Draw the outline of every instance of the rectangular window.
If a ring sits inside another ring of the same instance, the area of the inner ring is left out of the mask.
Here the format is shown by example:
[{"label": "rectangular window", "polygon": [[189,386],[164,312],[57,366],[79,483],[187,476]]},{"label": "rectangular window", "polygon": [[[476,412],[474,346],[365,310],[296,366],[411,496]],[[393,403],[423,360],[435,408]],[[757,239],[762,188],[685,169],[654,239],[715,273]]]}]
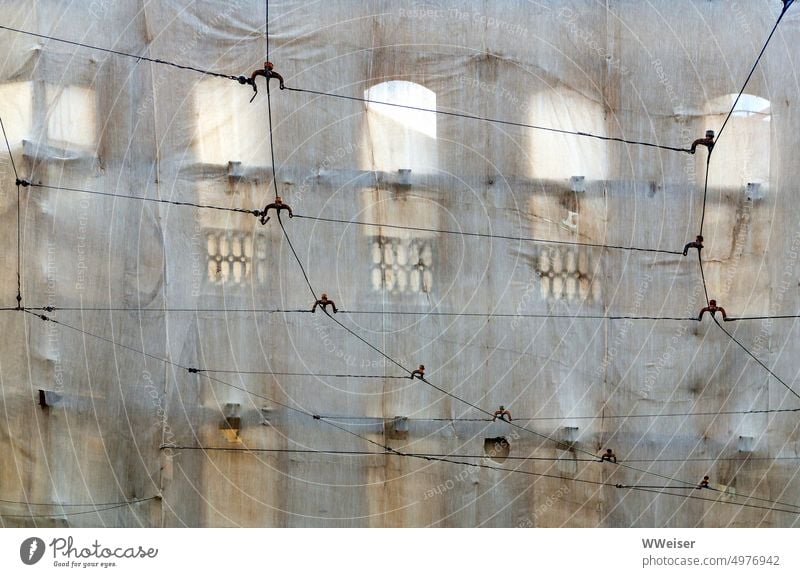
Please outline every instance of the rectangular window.
[{"label": "rectangular window", "polygon": [[0,85],[0,102],[2,102],[3,110],[2,116],[9,143],[13,148],[21,143],[23,139],[29,136],[31,129],[32,107],[32,88],[31,82],[14,82]]},{"label": "rectangular window", "polygon": [[47,138],[55,144],[88,148],[94,148],[96,144],[96,108],[95,93],[93,89],[74,85],[66,86],[48,85],[46,90],[47,102]]},{"label": "rectangular window", "polygon": [[[195,89],[195,148],[199,161],[205,164],[226,165],[230,162],[238,162],[247,166],[258,165],[267,167],[270,163],[270,154],[268,132],[268,120],[264,103],[248,103],[253,91],[249,87],[231,83],[225,83],[212,79],[198,83]],[[266,98],[265,94],[260,98]]]},{"label": "rectangular window", "polygon": [[363,150],[365,167],[370,170],[393,172],[400,170],[411,170],[424,173],[437,170],[436,93],[421,85],[406,81],[393,80],[373,86],[364,92],[364,96],[367,101],[366,110],[366,134],[370,145]]}]

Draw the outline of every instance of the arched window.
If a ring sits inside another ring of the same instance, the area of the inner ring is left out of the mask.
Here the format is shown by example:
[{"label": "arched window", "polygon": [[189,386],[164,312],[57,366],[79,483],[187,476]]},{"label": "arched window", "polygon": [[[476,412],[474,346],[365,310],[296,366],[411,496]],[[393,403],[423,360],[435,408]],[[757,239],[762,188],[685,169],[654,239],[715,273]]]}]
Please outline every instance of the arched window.
[{"label": "arched window", "polygon": [[388,172],[396,172],[402,169],[409,169],[413,172],[431,172],[437,169],[436,130],[436,113],[399,107],[388,104],[398,104],[431,110],[436,110],[436,94],[423,86],[407,81],[389,81],[374,86],[365,91],[364,97],[369,101],[366,108],[366,127],[368,143],[364,155],[364,164],[367,169]]},{"label": "arched window", "polygon": [[[603,180],[607,178],[607,154],[605,141],[579,136],[543,131],[531,131],[531,145],[532,173],[536,178],[551,179],[569,179],[573,176],[582,176],[589,180]],[[605,136],[605,117],[602,104],[593,101],[579,93],[564,87],[560,87],[534,94],[531,99],[529,121],[534,125],[561,130],[586,132]]]},{"label": "arched window", "polygon": [[[719,142],[715,146],[709,174],[709,187],[743,187],[750,183],[765,185],[769,180],[771,120],[771,109],[769,100],[753,95],[743,94],[739,100]],[[719,129],[736,99],[736,94],[728,94],[709,101],[706,106],[706,129]],[[702,174],[705,169],[705,154],[700,154],[698,160],[701,165],[697,174]]]},{"label": "arched window", "polygon": [[[364,92],[367,102],[365,130],[368,146],[364,148],[362,163],[369,170],[399,173],[398,179],[402,181],[417,173],[429,173],[437,170],[436,94],[423,86],[407,81],[389,81],[374,86]],[[368,226],[364,232],[370,242],[371,280],[372,289],[396,296],[422,295],[433,291],[436,257],[435,237],[430,233]],[[373,189],[364,193],[362,200],[366,220],[421,227],[437,228],[439,207],[409,190],[396,194]],[[425,109],[416,110],[390,105],[397,104]]]}]

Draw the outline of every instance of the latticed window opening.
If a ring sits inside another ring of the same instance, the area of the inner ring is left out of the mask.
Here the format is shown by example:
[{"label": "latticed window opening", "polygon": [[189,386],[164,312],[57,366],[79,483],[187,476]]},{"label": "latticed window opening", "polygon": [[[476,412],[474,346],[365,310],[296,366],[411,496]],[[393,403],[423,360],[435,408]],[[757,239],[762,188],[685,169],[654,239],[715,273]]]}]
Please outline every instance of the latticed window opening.
[{"label": "latticed window opening", "polygon": [[433,282],[433,271],[434,253],[432,240],[422,239],[405,239],[380,236],[373,238],[371,254],[372,259],[372,285],[375,290],[384,290],[394,294],[427,293],[431,291]]},{"label": "latticed window opening", "polygon": [[588,250],[577,250],[573,248],[561,247],[545,248],[539,253],[536,259],[536,272],[540,280],[540,292],[543,299],[576,300],[587,300],[595,302],[599,302],[601,298],[601,288],[600,283],[594,281],[594,277],[600,270],[595,270],[597,264]]},{"label": "latticed window opening", "polygon": [[241,284],[248,282],[253,278],[258,284],[264,284],[267,278],[266,269],[267,241],[263,234],[257,234],[254,241],[253,234],[236,231],[211,231],[206,234],[207,246],[207,278],[209,282],[216,284],[230,283]]}]

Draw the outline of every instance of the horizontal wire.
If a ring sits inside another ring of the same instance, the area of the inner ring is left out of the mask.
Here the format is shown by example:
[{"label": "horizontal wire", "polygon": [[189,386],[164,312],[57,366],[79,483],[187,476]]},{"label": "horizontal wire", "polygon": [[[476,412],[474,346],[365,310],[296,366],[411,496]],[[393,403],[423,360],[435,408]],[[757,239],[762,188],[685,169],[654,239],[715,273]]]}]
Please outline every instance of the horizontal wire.
[{"label": "horizontal wire", "polygon": [[[676,255],[683,255],[680,251],[630,246],[545,239],[541,238],[491,234],[407,226],[376,223],[352,220],[326,218],[295,214],[293,218],[312,220],[325,222],[418,231],[481,238],[488,238],[513,241],[575,246]],[[262,212],[257,209],[248,209],[237,207],[227,207],[218,205],[202,204],[192,202],[133,196],[93,190],[36,183],[25,181],[30,187],[86,194],[147,202],[153,202],[178,206],[186,206],[259,216]]]},{"label": "horizontal wire", "polygon": [[95,513],[122,508],[134,504],[148,501],[156,499],[158,497],[150,497],[150,498],[132,501],[127,503],[111,506],[98,508],[85,511],[75,512],[68,512],[45,514],[12,514],[0,513],[0,517],[25,518],[58,518],[68,516],[72,516]]},{"label": "horizontal wire", "polygon": [[[575,420],[593,420],[616,419],[645,418],[681,417],[698,416],[715,416],[748,414],[800,412],[800,408],[792,409],[760,409],[736,411],[726,411],[679,413],[663,413],[616,415],[609,415],[559,416],[529,417],[517,417],[513,421],[541,421],[554,420],[558,421]],[[439,422],[493,422],[497,419],[487,418],[461,418],[457,417],[451,418],[434,418],[406,417],[410,421]],[[391,417],[345,416],[326,415],[326,418],[336,418],[346,420],[371,420],[382,419]]]},{"label": "horizontal wire", "polygon": [[[144,355],[148,357],[192,373],[221,372],[230,373],[253,374],[266,374],[306,376],[318,376],[365,377],[374,378],[370,375],[327,375],[307,373],[287,373],[247,371],[221,370],[212,370],[187,367],[164,358],[120,343],[116,341],[71,325],[47,316],[34,313],[25,308],[24,311],[44,321],[53,323],[79,332],[133,352]],[[405,377],[385,377],[381,376],[381,378],[407,378]],[[213,380],[218,380],[208,375]]]},{"label": "horizontal wire", "polygon": [[34,188],[50,189],[60,191],[80,193],[131,200],[147,202],[153,202],[178,206],[189,206],[197,208],[255,215],[260,215],[260,211],[235,207],[227,207],[216,205],[201,204],[185,201],[178,201],[163,199],[132,196],[106,192],[76,188],[56,186],[54,185],[29,182],[26,181],[27,185]]},{"label": "horizontal wire", "polygon": [[[379,456],[394,454],[390,452],[314,449],[291,449],[269,448],[185,446],[165,445],[161,448],[168,448],[174,450],[194,450],[236,452],[318,454],[364,456],[375,455]],[[800,460],[800,456],[795,457],[744,457],[672,458],[638,459],[625,459],[625,462],[651,463],[656,462],[700,462],[733,461],[737,462],[754,461]],[[591,459],[585,458],[571,458],[519,456],[495,457],[503,460],[526,461],[569,462],[590,462],[601,463],[600,458]],[[488,459],[496,459],[489,455],[465,454],[427,453],[406,452],[407,455],[413,455],[419,457],[440,457]],[[692,489],[691,485],[679,488]]]},{"label": "horizontal wire", "polygon": [[[682,255],[683,252],[658,249],[618,245],[610,245],[572,241],[563,241],[529,237],[520,237],[482,233],[478,233],[397,225],[381,224],[350,220],[334,219],[295,214],[294,218],[358,225],[420,231],[483,238],[490,238],[514,241],[577,246],[656,253],[676,255]],[[153,202],[178,206],[188,206],[198,208],[248,214],[259,216],[262,212],[257,209],[249,209],[171,200],[134,196],[84,189],[29,182],[25,181],[27,185],[31,187],[56,190],[147,202]]]},{"label": "horizontal wire", "polygon": [[[749,495],[730,494],[715,488],[714,486],[702,487],[699,483],[692,487],[659,486],[637,485],[628,485],[620,484],[614,485],[619,488],[635,490],[670,489],[688,489],[707,490],[717,492],[728,496],[729,499],[740,498],[745,499],[745,501],[752,500],[770,503],[770,504],[798,508],[800,508],[800,505],[774,500],[756,497]],[[800,511],[770,509],[773,510],[796,514],[800,514]],[[665,493],[676,496],[689,497],[688,495]],[[729,504],[748,506],[737,502],[730,502]],[[711,499],[715,501],[722,503],[726,502]]]},{"label": "horizontal wire", "polygon": [[[693,486],[671,486],[649,485],[634,485],[616,484],[617,488],[626,489],[672,489],[689,490],[700,489],[700,486],[691,487]],[[712,489],[709,487],[703,487],[703,489]]]},{"label": "horizontal wire", "polygon": [[[698,321],[697,317],[639,316],[613,315],[587,315],[519,313],[491,313],[469,312],[424,311],[356,310],[339,309],[338,314],[367,315],[405,316],[438,316],[492,318],[528,318],[557,319],[634,320],[669,321]],[[42,307],[24,307],[29,310],[34,311],[56,312],[60,311],[69,312],[157,312],[161,313],[174,312],[204,313],[223,312],[268,313],[312,313],[311,309],[279,309],[239,308],[217,309],[179,308],[147,308],[125,307],[75,307],[46,306]],[[12,308],[8,310],[19,310]]]},{"label": "horizontal wire", "polygon": [[[604,136],[587,132],[566,130],[487,117],[482,117],[463,113],[453,112],[372,100],[356,97],[294,87],[284,86],[285,90],[316,95],[397,107],[449,116],[482,121],[495,124],[507,125],[562,134],[584,137],[667,150],[679,152],[692,153],[689,148],[674,147],[643,141]],[[196,72],[206,75],[239,82],[239,76],[231,75],[181,64],[165,60],[138,55],[70,40],[19,29],[4,25],[0,25],[0,29],[21,34],[121,56]]]},{"label": "horizontal wire", "polygon": [[728,322],[742,321],[749,320],[762,320],[785,319],[796,319],[800,318],[800,315],[796,315],[778,315],[768,316],[770,315],[762,316],[733,317],[728,317],[723,321]]},{"label": "horizontal wire", "polygon": [[[625,489],[653,493],[661,495],[667,495],[680,497],[686,499],[692,499],[711,502],[722,505],[730,505],[756,509],[774,512],[780,512],[794,514],[800,514],[798,511],[768,507],[753,504],[729,502],[721,500],[726,493],[719,491],[720,497],[716,499],[712,499],[695,495],[688,495],[677,493],[672,493],[665,491],[632,486],[628,487],[619,487]],[[706,491],[710,490],[717,491],[711,487],[698,490]],[[741,496],[735,495],[728,495],[728,498],[738,498]]]},{"label": "horizontal wire", "polygon": [[46,322],[50,322],[70,329],[103,341],[110,344],[153,359],[188,371],[190,369],[170,360],[124,344],[71,325],[47,316],[34,313],[27,309],[22,309],[27,313],[32,315]]},{"label": "horizontal wire", "polygon": [[2,25],[0,25],[1,29],[21,34],[71,45],[112,54],[169,66],[181,69],[194,71],[205,75],[237,81],[238,83],[238,76],[230,75],[163,60],[151,58],[145,56],[133,54],[111,49],[46,35]]},{"label": "horizontal wire", "polygon": [[541,318],[546,319],[550,318],[612,320],[641,320],[664,321],[697,321],[697,317],[666,317],[644,316],[606,315],[569,315],[549,314],[543,313],[539,314],[533,313],[497,313],[447,312],[432,311],[428,312],[422,311],[364,311],[340,309],[339,313],[356,314],[426,316],[443,316],[496,318]]},{"label": "horizontal wire", "polygon": [[[383,448],[385,452],[364,452],[360,454],[373,455],[384,455],[391,454],[403,457],[450,463],[479,468],[523,474],[531,476],[559,479],[561,481],[568,481],[619,488],[627,488],[616,484],[607,482],[576,478],[566,478],[562,475],[554,475],[543,473],[539,473],[518,469],[511,469],[489,465],[456,460],[450,456],[445,457],[434,454],[412,453],[401,451],[380,443],[322,418],[310,415],[338,429],[378,447]],[[766,510],[800,514],[800,511],[793,511],[755,505],[748,505],[739,503],[720,501],[721,504],[744,506]],[[774,504],[800,507],[795,505],[767,499],[741,495],[735,497],[757,500]],[[203,447],[168,447],[178,450],[185,448],[191,450],[203,450]],[[309,416],[309,414],[297,409],[292,409],[302,414]],[[684,488],[689,489],[697,489],[696,484]],[[248,451],[248,449],[241,449],[233,448],[229,450]],[[467,457],[459,455],[455,458],[467,458]],[[691,499],[692,495],[681,495]],[[227,448],[219,448],[219,450],[228,450]],[[251,450],[251,452],[265,452]],[[486,458],[485,455],[478,458]],[[599,459],[594,461],[599,463]]]},{"label": "horizontal wire", "polygon": [[[624,459],[625,462],[647,463],[660,462],[679,462],[683,463],[702,462],[736,462],[765,461],[771,462],[774,461],[793,461],[800,460],[800,456],[792,457],[757,457],[746,456],[742,457],[727,457],[669,458],[641,459]],[[592,461],[590,458],[585,461]],[[800,505],[796,505],[799,509]],[[594,460],[599,462],[599,459]]]},{"label": "horizontal wire", "polygon": [[[194,373],[256,374],[260,375],[350,378],[408,379],[408,376],[342,374],[289,372],[267,371],[244,371],[228,369],[197,369],[183,366],[163,358],[117,342],[73,326],[55,319],[36,314],[27,309],[24,310],[30,314],[39,318],[77,331],[102,340],[109,343],[169,364]],[[535,417],[517,418],[515,421],[564,420],[607,419],[652,418],[698,416],[718,416],[722,415],[800,412],[800,408],[794,409],[758,409],[743,411],[727,411],[684,413],[613,415],[545,417]],[[495,419],[461,418],[407,418],[413,421],[492,421]],[[388,417],[348,416],[328,416],[324,417],[351,420],[357,420],[380,419]]]},{"label": "horizontal wire", "polygon": [[[24,311],[44,321],[53,323],[89,336],[96,338],[105,342],[148,357],[194,374],[202,374],[211,380],[245,392],[251,395],[256,396],[275,403],[279,405],[292,410],[297,410],[290,406],[275,401],[246,389],[221,380],[206,373],[206,369],[200,369],[191,367],[187,367],[170,360],[118,342],[52,318],[45,315],[40,315],[25,309]],[[322,376],[319,374],[309,374],[305,376]],[[399,378],[397,377],[380,377],[383,378]],[[295,373],[300,376],[303,373]],[[233,373],[238,371],[229,371]]]},{"label": "horizontal wire", "polygon": [[[368,222],[295,215],[295,218],[302,218],[330,222],[433,232],[466,236],[493,238],[516,241],[538,242],[548,244],[561,244],[634,251],[681,255],[681,252],[639,247],[551,240],[528,237],[517,237],[484,233],[477,233],[373,223]],[[28,183],[32,187],[44,188],[62,191],[82,193],[139,201],[154,202],[179,206],[189,206],[197,208],[258,215],[260,210],[195,203],[191,202],[131,196],[112,193],[44,184]],[[547,318],[559,318],[559,315],[463,313],[371,311],[343,311],[353,314],[441,315],[446,316],[473,316]],[[580,318],[650,320],[698,320],[692,317],[605,316],[599,315],[563,315],[563,318]],[[63,307],[38,307],[44,310],[84,310],[125,311],[160,310],[164,312],[192,312],[197,309],[158,309],[78,307],[70,309]],[[727,322],[746,320],[758,320],[800,318],[800,315],[776,315],[772,316],[742,317],[727,318]],[[261,312],[255,309],[226,309],[224,312]],[[303,309],[286,310],[274,309],[263,312],[308,312]],[[197,312],[223,312],[217,309],[205,311],[197,310]],[[2,310],[19,310],[10,307]]]},{"label": "horizontal wire", "polygon": [[162,313],[177,312],[200,313],[228,313],[232,312],[243,313],[262,313],[266,314],[279,313],[311,313],[311,309],[276,309],[242,308],[209,309],[197,308],[149,308],[127,307],[73,307],[46,306],[42,307],[25,307],[26,310],[33,311],[58,312],[153,312]]},{"label": "horizontal wire", "polygon": [[419,227],[387,224],[312,216],[299,214],[294,214],[294,218],[333,223],[405,230],[436,233],[471,237],[486,238],[515,241],[577,246],[645,252],[678,255],[683,255],[682,251],[676,251],[620,245],[611,245],[573,241],[552,240],[530,237],[523,237],[485,233],[481,233]]},{"label": "horizontal wire", "polygon": [[42,506],[65,507],[87,507],[119,505],[123,505],[133,503],[149,500],[158,497],[151,497],[149,498],[138,499],[127,501],[122,501],[99,503],[85,503],[71,504],[51,502],[45,503],[40,502],[20,501],[0,499],[0,503],[16,504],[30,506]]},{"label": "horizontal wire", "polygon": [[374,374],[338,374],[316,373],[288,372],[266,371],[252,371],[230,370],[208,369],[199,369],[195,372],[202,373],[214,373],[235,374],[258,375],[293,376],[320,377],[341,378],[368,378],[391,379],[403,379],[408,380],[409,376],[398,376]]},{"label": "horizontal wire", "polygon": [[304,93],[372,104],[389,106],[446,116],[462,118],[497,124],[513,126],[561,134],[593,138],[605,141],[610,141],[655,148],[680,152],[691,153],[691,149],[687,148],[669,146],[643,141],[632,140],[616,137],[611,137],[579,131],[573,131],[487,117],[483,117],[469,114],[415,106],[376,100],[295,87],[285,86],[283,89],[294,92]]}]

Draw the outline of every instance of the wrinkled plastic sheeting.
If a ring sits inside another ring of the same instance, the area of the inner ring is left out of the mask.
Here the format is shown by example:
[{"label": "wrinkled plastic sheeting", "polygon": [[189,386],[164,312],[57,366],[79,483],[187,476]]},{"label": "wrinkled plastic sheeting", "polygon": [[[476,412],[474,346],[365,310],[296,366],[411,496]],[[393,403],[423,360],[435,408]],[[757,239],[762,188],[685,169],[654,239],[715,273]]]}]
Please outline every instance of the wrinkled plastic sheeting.
[{"label": "wrinkled plastic sheeting", "polygon": [[[710,473],[713,483],[746,494],[800,502],[793,461],[742,460],[738,437],[752,436],[752,457],[796,456],[798,440],[792,413],[623,419],[628,414],[689,413],[795,407],[791,395],[745,356],[712,322],[382,315],[340,313],[336,318],[409,368],[425,363],[429,380],[489,410],[503,404],[517,417],[566,416],[565,421],[520,421],[548,439],[496,423],[459,420],[482,415],[418,381],[227,373],[189,373],[185,367],[252,372],[401,375],[402,371],[323,316],[258,310],[310,308],[313,299],[277,222],[263,226],[252,216],[33,187],[20,189],[20,213],[10,162],[1,154],[3,306],[16,306],[16,217],[20,220],[24,306],[74,308],[46,313],[62,325],[19,312],[4,312],[1,350],[0,495],[4,526],[788,526],[794,516],[613,488],[613,484],[651,484],[653,476],[581,460],[607,446],[651,472],[692,482]],[[270,58],[289,86],[361,97],[371,86],[394,79],[418,83],[435,93],[438,110],[685,147],[720,121],[707,102],[737,91],[777,14],[775,3],[736,5],[688,0],[657,3],[572,1],[432,4],[397,2],[270,2]],[[680,249],[698,233],[706,151],[695,156],[442,115],[436,116],[436,170],[388,165],[381,154],[393,131],[370,122],[365,103],[279,90],[273,82],[271,100],[278,190],[298,215],[575,242]],[[258,210],[274,197],[264,84],[251,105],[252,88],[224,79],[2,31],[1,108],[19,173],[33,183]],[[327,292],[344,311],[440,311],[540,315],[696,316],[704,301],[696,258],[328,223],[282,217],[314,289]],[[768,132],[734,124],[716,151],[706,210],[705,272],[709,293],[734,316],[797,312],[798,207],[790,193],[798,168],[789,158],[797,143],[796,89],[789,76],[799,17],[789,13],[747,90],[772,102]],[[6,25],[237,76],[264,67],[263,2],[163,2],[109,3],[5,2]],[[481,455],[486,438],[506,437],[512,454],[558,460],[512,461],[529,475],[400,457],[282,406],[338,417],[337,423],[382,444],[410,452]],[[797,370],[792,321],[724,325],[788,382]],[[745,152],[737,133],[751,145],[753,178],[764,179],[761,198],[748,200],[734,157]],[[160,495],[162,499],[98,512],[23,504],[121,502]],[[409,416],[407,438],[387,439],[383,420]],[[377,455],[301,453],[296,450],[375,451]],[[225,411],[237,405],[240,429],[227,428]],[[46,409],[38,405],[39,388],[60,398]],[[710,43],[708,22],[734,22],[715,29]]]}]

